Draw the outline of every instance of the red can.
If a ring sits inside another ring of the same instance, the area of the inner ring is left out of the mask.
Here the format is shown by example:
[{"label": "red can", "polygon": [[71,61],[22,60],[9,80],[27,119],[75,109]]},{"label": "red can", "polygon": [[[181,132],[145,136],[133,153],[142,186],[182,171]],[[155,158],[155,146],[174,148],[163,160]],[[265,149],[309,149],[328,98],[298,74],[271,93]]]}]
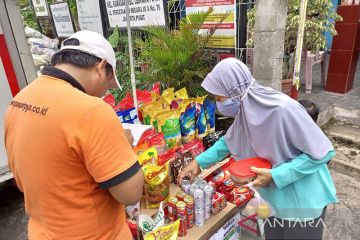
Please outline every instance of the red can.
[{"label": "red can", "polygon": [[177,209],[176,204],[178,203],[178,199],[174,196],[170,196],[168,200],[168,217],[170,221],[175,221],[177,218]]},{"label": "red can", "polygon": [[177,210],[177,216],[179,220],[180,218],[180,223],[178,236],[186,236],[187,232],[187,219],[186,206],[185,202],[181,201],[180,201],[176,204]]},{"label": "red can", "polygon": [[188,195],[186,195],[184,199],[185,205],[186,203],[187,220],[187,226],[188,228],[192,228],[194,224],[194,200],[192,196]]},{"label": "red can", "polygon": [[186,196],[186,193],[180,190],[180,192],[179,190],[176,194],[176,198],[177,196],[178,201],[183,201],[185,196]]}]

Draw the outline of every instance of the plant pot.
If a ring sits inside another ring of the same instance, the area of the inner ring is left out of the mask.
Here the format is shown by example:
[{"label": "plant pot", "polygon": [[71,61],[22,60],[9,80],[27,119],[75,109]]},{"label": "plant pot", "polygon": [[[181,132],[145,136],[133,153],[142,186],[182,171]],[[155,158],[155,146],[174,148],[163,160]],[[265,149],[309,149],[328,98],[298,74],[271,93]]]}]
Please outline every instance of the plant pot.
[{"label": "plant pot", "polygon": [[291,92],[291,90],[293,83],[293,78],[289,78],[291,79],[283,79],[282,82],[282,92],[285,94],[290,96]]},{"label": "plant pot", "polygon": [[146,73],[148,71],[149,67],[149,63],[140,63],[139,65],[142,73]]}]

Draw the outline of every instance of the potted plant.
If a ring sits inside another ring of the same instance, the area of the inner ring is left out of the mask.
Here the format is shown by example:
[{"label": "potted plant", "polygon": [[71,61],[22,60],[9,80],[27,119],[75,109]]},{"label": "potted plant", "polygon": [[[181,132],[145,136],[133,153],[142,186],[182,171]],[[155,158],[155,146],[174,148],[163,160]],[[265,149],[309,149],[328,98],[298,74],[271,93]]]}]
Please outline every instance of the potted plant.
[{"label": "potted plant", "polygon": [[[328,32],[332,35],[337,35],[334,24],[334,21],[341,21],[341,17],[333,10],[332,0],[325,0],[319,1],[311,0],[313,1],[308,1],[305,24],[303,44],[303,51],[306,55],[308,50],[317,55],[320,50],[324,50],[326,46],[326,38],[324,33]],[[287,92],[291,89],[294,64],[294,53],[296,45],[299,22],[299,16],[301,0],[288,0],[288,9],[285,36],[283,71],[283,91]],[[255,8],[248,11],[248,27],[249,37],[247,43],[247,47],[253,47],[253,35],[255,23]]]}]

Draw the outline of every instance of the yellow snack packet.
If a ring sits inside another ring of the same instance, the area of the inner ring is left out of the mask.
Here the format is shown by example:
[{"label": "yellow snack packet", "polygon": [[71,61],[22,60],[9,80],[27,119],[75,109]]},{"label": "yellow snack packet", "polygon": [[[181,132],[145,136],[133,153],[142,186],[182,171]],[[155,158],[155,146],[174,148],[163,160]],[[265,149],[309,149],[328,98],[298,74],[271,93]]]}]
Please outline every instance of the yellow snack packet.
[{"label": "yellow snack packet", "polygon": [[166,201],[169,195],[170,185],[170,179],[169,162],[161,166],[154,164],[147,164],[142,167],[143,172],[145,180],[145,186],[144,184],[145,189],[146,207],[149,208],[158,208],[162,201]]},{"label": "yellow snack packet", "polygon": [[203,104],[204,102],[204,101],[208,95],[204,95],[206,96],[196,97],[198,98],[192,98],[193,101],[199,103],[199,104]]},{"label": "yellow snack packet", "polygon": [[161,96],[161,97],[166,104],[170,105],[174,98],[174,88],[169,88],[165,90],[164,90]]},{"label": "yellow snack packet", "polygon": [[156,164],[158,161],[158,155],[157,151],[155,147],[152,147],[147,150],[139,155],[138,160],[138,161],[141,167],[147,164]]},{"label": "yellow snack packet", "polygon": [[191,100],[190,99],[186,99],[182,101],[179,105],[179,109],[180,113],[184,113],[186,111],[186,107],[191,103]]},{"label": "yellow snack packet", "polygon": [[144,238],[144,240],[176,240],[178,239],[178,235],[180,224],[180,219],[177,220],[167,225],[160,226],[156,228],[152,231],[147,233]]},{"label": "yellow snack packet", "polygon": [[183,88],[179,90],[174,93],[175,97],[175,99],[182,99],[184,100],[189,98],[186,88]]}]

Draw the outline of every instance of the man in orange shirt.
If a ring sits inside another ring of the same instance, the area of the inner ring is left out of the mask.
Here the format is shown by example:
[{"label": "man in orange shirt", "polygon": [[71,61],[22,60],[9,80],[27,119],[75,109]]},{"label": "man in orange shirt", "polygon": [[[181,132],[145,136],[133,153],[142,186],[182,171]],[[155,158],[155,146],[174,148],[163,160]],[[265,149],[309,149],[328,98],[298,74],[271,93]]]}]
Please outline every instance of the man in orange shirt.
[{"label": "man in orange shirt", "polygon": [[20,190],[24,192],[26,210],[29,216],[28,234],[30,239],[40,240],[45,239],[132,239],[127,223],[123,205],[135,204],[141,197],[144,179],[139,165],[116,114],[111,107],[99,99],[104,95],[108,88],[115,87],[117,82],[114,72],[116,68],[115,54],[109,42],[102,35],[89,31],[79,31],[64,41],[60,51],[52,57],[51,67],[45,67],[41,75],[19,93],[10,104],[5,119],[5,143],[10,166]]}]

